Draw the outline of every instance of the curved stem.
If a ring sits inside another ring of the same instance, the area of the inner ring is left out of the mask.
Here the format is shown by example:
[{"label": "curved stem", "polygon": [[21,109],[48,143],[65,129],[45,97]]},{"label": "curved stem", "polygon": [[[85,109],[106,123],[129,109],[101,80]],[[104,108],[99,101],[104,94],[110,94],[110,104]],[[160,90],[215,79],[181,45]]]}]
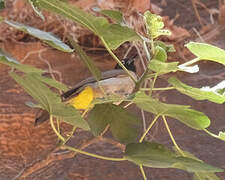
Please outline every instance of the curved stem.
[{"label": "curved stem", "polygon": [[217,135],[212,133],[206,129],[203,129],[206,133],[213,137],[221,140],[221,138]]},{"label": "curved stem", "polygon": [[77,128],[78,127],[74,126],[71,132],[70,133],[70,134],[62,144],[63,145],[65,145],[70,139],[73,135],[75,131]]},{"label": "curved stem", "polygon": [[[159,91],[170,90],[177,89],[174,87],[168,87],[164,88],[152,88],[152,92],[153,91]],[[145,91],[149,91],[151,88],[140,88],[140,90]]]},{"label": "curved stem", "polygon": [[117,57],[111,50],[108,46],[104,39],[105,38],[100,37],[100,38],[104,45],[107,50],[110,54],[116,61],[121,67],[129,76],[135,83],[137,82],[135,78],[133,76],[121,62]]},{"label": "curved stem", "polygon": [[147,129],[142,136],[139,141],[140,143],[143,142],[144,139],[147,134],[157,120],[160,115],[157,115],[151,123]]},{"label": "curved stem", "polygon": [[144,180],[147,180],[147,177],[146,176],[142,165],[139,165],[140,169],[141,172]]},{"label": "curved stem", "polygon": [[199,57],[193,59],[189,61],[187,61],[187,62],[180,65],[178,65],[182,67],[183,66],[188,66],[193,64],[199,61]]},{"label": "curved stem", "polygon": [[186,156],[185,155],[181,149],[180,149],[175,140],[171,132],[166,119],[164,115],[162,117],[167,130],[172,141],[174,145],[179,152],[182,156]]},{"label": "curved stem", "polygon": [[64,143],[65,141],[65,140],[63,136],[58,132],[54,124],[52,115],[50,115],[50,123],[53,130],[60,140],[61,139]]},{"label": "curved stem", "polygon": [[73,151],[86,155],[100,159],[106,160],[117,161],[124,161],[127,159],[123,158],[119,158],[107,157],[99,155],[98,155],[91,153],[80,150],[66,145],[63,146],[63,147],[69,150]]}]

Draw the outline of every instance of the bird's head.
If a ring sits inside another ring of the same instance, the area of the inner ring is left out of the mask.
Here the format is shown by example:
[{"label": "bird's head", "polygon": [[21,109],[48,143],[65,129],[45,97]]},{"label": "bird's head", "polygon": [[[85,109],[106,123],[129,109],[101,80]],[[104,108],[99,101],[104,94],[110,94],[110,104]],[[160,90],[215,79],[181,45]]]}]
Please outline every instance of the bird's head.
[{"label": "bird's head", "polygon": [[[130,71],[132,71],[136,73],[135,58],[136,60],[137,54],[134,56],[129,58],[125,58],[121,60],[121,63]],[[122,69],[120,65],[118,63],[115,67],[115,69]]]}]

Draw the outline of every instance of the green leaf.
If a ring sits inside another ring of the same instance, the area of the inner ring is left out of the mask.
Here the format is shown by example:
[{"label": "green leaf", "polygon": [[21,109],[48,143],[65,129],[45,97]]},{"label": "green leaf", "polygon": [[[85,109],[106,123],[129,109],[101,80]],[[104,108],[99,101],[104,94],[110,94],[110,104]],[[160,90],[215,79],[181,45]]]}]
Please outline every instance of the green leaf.
[{"label": "green leaf", "polygon": [[26,76],[22,77],[18,76],[17,74],[12,72],[10,75],[15,81],[23,87],[26,92],[30,95],[39,103],[41,108],[47,111],[51,114],[56,117],[60,117],[64,121],[74,126],[76,126],[85,130],[89,130],[89,127],[86,121],[84,121],[80,114],[76,109],[69,105],[65,105],[65,104],[61,102],[61,98],[57,94],[53,92],[44,84],[40,80],[35,77],[37,77],[35,73],[29,73],[24,75]]},{"label": "green leaf", "polygon": [[156,46],[155,49],[155,55],[153,56],[153,60],[154,59],[158,60],[162,62],[166,62],[167,58],[167,53],[162,47],[158,46]]},{"label": "green leaf", "polygon": [[0,10],[4,9],[5,7],[5,1],[4,0],[0,0]]},{"label": "green leaf", "polygon": [[174,62],[168,63],[162,62],[158,60],[154,59],[152,59],[149,64],[148,67],[151,70],[158,73],[160,75],[165,74],[171,72],[175,72],[178,70],[178,66],[177,68],[179,62]]},{"label": "green leaf", "polygon": [[51,114],[56,117],[59,117],[59,119],[67,123],[77,127],[81,128],[85,130],[90,130],[88,123],[83,119],[78,111],[72,106],[68,104],[66,105],[61,102],[57,102],[50,98],[51,108],[52,106],[50,113]]},{"label": "green leaf", "polygon": [[125,154],[124,156],[127,160],[139,165],[143,165],[148,167],[161,168],[167,168],[171,167],[174,162],[175,156],[176,155],[166,147],[164,145],[156,143],[142,142],[144,143],[132,143],[127,145],[125,150]]},{"label": "green leaf", "polygon": [[45,21],[45,18],[42,13],[39,9],[38,5],[37,0],[28,0],[28,1],[36,14],[44,21]]},{"label": "green leaf", "polygon": [[201,112],[191,109],[190,110],[190,106],[177,105],[173,104],[166,104],[154,99],[142,92],[137,92],[139,93],[136,93],[135,97],[132,101],[140,108],[148,112],[158,115],[158,114],[168,116],[176,119],[188,126],[195,129],[200,130],[207,128],[210,124],[210,121],[208,117]]},{"label": "green leaf", "polygon": [[215,92],[209,92],[201,89],[195,88],[192,87],[185,84],[178,80],[174,77],[170,78],[169,78],[168,82],[176,88],[176,90],[197,100],[208,100],[215,103],[222,104],[225,102],[225,96],[219,94]]},{"label": "green leaf", "polygon": [[134,114],[127,111],[121,107],[120,106],[112,105],[112,112],[113,118],[111,119],[110,128],[111,131],[113,135],[119,142],[127,144],[128,143],[130,143],[136,141],[136,139],[139,133],[141,122],[139,118]]},{"label": "green leaf", "polygon": [[43,41],[52,47],[64,52],[73,52],[73,49],[72,49],[67,45],[64,43],[54,35],[53,34],[49,32],[45,32],[35,28],[22,24],[12,21],[5,20],[4,22],[11,26],[15,28],[31,35]]},{"label": "green leaf", "polygon": [[225,141],[225,132],[220,131],[218,136],[219,136],[220,139],[224,141]]},{"label": "green leaf", "polygon": [[88,121],[90,127],[94,135],[100,135],[108,124],[110,125],[110,129],[114,138],[118,140],[119,142],[123,143],[127,143],[134,142],[136,139],[139,132],[140,121],[135,115],[130,113],[124,109],[119,106],[118,106],[111,104],[98,104],[100,105],[95,105],[94,109],[91,112]]},{"label": "green leaf", "polygon": [[111,120],[108,117],[108,115],[109,113],[110,115],[112,107],[106,104],[98,104],[100,105],[95,105],[93,109],[91,111],[88,117],[88,123],[90,127],[91,131],[94,135],[94,136],[98,136],[101,135],[101,134],[109,123],[110,123]]},{"label": "green leaf", "polygon": [[190,158],[182,157],[176,157],[176,162],[171,166],[174,168],[180,169],[184,170],[188,172],[208,172],[206,173],[211,172],[223,172],[223,170],[219,168],[214,167],[205,163],[204,162],[195,160]]},{"label": "green leaf", "polygon": [[[195,172],[194,175],[194,179],[199,180],[207,180],[206,178],[213,180],[216,179],[214,180],[219,180],[219,179],[214,173],[208,172],[200,173],[202,172]],[[182,151],[185,156],[186,157],[202,162],[203,162],[203,161],[199,159],[189,152],[185,151]],[[175,153],[180,156],[181,155],[183,155],[174,147],[173,146],[173,150],[175,150]]]},{"label": "green leaf", "polygon": [[204,43],[189,42],[189,43],[185,45],[193,54],[197,56],[199,60],[208,60],[223,64],[224,66],[225,64],[225,52],[224,50],[219,48],[215,46]]},{"label": "green leaf", "polygon": [[46,77],[40,75],[42,74],[35,74],[35,78],[46,84],[59,90],[66,91],[68,90],[68,87],[62,83],[54,79],[53,79]]},{"label": "green leaf", "polygon": [[163,29],[164,25],[163,20],[162,22],[162,17],[158,15],[154,14],[153,15],[150,11],[146,11],[144,14],[144,19],[147,30],[148,36],[149,34],[150,39],[152,39],[152,40],[162,35],[171,35],[171,32],[168,30]]},{"label": "green leaf", "polygon": [[159,41],[154,41],[154,46],[157,47],[155,46],[160,46],[162,48],[167,52],[176,52],[176,50],[173,45],[174,44],[167,44],[162,41],[157,40]]},{"label": "green leaf", "polygon": [[99,36],[102,36],[103,38],[106,42],[109,47],[114,50],[118,48],[119,46],[125,42],[129,41],[142,40],[138,34],[133,30],[132,29],[125,26],[123,26],[116,24],[107,24],[107,25],[100,27],[99,28]]},{"label": "green leaf", "polygon": [[78,55],[80,56],[80,58],[82,61],[87,67],[92,74],[95,78],[95,79],[99,81],[101,78],[101,73],[99,69],[97,68],[93,62],[93,60],[88,56],[87,55],[77,43],[70,38],[70,42]]},{"label": "green leaf", "polygon": [[200,172],[196,172],[195,174],[194,172],[194,175],[193,179],[196,180],[220,180],[220,178],[213,173],[209,173],[205,172],[204,173]]},{"label": "green leaf", "polygon": [[78,8],[70,5],[64,2],[57,0],[39,0],[38,2],[40,6],[41,7],[48,10],[70,19],[82,25],[90,30],[98,36],[104,39],[110,49],[115,49],[121,45],[123,43],[127,41],[136,40],[142,40],[140,36],[134,31],[130,28],[121,26],[117,24],[109,24],[106,18],[102,17],[96,17]]},{"label": "green leaf", "polygon": [[121,24],[123,21],[123,16],[121,12],[116,10],[108,10],[104,9],[104,10],[99,11],[100,13],[116,21],[116,23]]},{"label": "green leaf", "polygon": [[126,147],[125,154],[124,158],[136,164],[155,168],[175,168],[185,170],[189,172],[222,172],[223,170],[212,166],[200,161],[199,161],[189,158],[178,156],[173,152],[163,145],[156,143],[144,142],[142,143],[136,143],[128,144]]}]

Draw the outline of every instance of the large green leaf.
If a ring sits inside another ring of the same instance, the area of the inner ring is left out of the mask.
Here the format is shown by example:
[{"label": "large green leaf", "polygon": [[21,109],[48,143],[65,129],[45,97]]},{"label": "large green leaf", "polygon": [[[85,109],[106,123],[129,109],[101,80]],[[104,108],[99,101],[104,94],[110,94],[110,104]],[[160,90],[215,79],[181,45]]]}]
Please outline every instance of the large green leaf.
[{"label": "large green leaf", "polygon": [[99,11],[99,12],[104,15],[116,21],[116,23],[121,24],[123,21],[123,16],[121,12],[116,10],[104,9],[102,10]]},{"label": "large green leaf", "polygon": [[97,68],[93,62],[93,60],[88,56],[87,55],[77,43],[71,39],[70,40],[70,41],[76,52],[80,57],[80,58],[82,61],[87,67],[92,74],[95,78],[96,80],[100,80],[101,78],[101,73],[99,69]]},{"label": "large green leaf", "polygon": [[109,117],[108,119],[108,115],[112,109],[111,106],[104,104],[98,104],[100,105],[95,105],[94,107],[89,114],[88,119],[88,123],[90,127],[92,133],[96,136],[98,136],[103,132],[107,125],[109,125],[110,121]]},{"label": "large green leaf", "polygon": [[39,5],[43,8],[53,12],[70,19],[84,26],[90,30],[98,36],[104,39],[105,43],[106,42],[110,49],[115,49],[121,45],[123,43],[127,41],[136,40],[141,40],[140,36],[130,28],[121,26],[117,24],[109,24],[109,23],[106,18],[102,17],[96,17],[78,8],[70,5],[64,2],[57,0],[38,0]]},{"label": "large green leaf", "polygon": [[118,24],[109,24],[99,27],[99,36],[102,36],[103,38],[106,42],[109,47],[114,50],[118,48],[121,44],[127,41],[141,40],[141,39],[136,32],[132,30],[132,29],[125,26],[122,26]]},{"label": "large green leaf", "polygon": [[136,139],[139,133],[141,122],[139,118],[134,114],[127,111],[121,107],[120,106],[112,105],[112,114],[110,114],[114,117],[111,119],[110,128],[110,129],[114,137],[120,141],[122,143],[128,143],[136,141]]},{"label": "large green leaf", "polygon": [[149,64],[148,67],[151,70],[158,73],[160,75],[165,74],[171,72],[176,72],[178,69],[178,63],[180,62],[174,62],[168,63],[160,61],[161,60],[152,59]]},{"label": "large green leaf", "polygon": [[128,143],[133,142],[136,140],[140,127],[140,121],[135,115],[130,113],[124,109],[119,106],[118,106],[111,104],[98,104],[100,105],[96,105],[90,113],[88,120],[89,125],[94,135],[100,135],[108,124],[110,125],[110,129],[115,139],[116,139],[122,143]]},{"label": "large green leaf", "polygon": [[175,168],[184,170],[190,172],[223,172],[223,170],[212,166],[205,163],[201,161],[198,161],[194,159],[178,156],[173,152],[163,145],[156,143],[144,142],[142,143],[132,143],[127,145],[126,147],[125,154],[124,156],[127,160],[139,165],[156,168]]},{"label": "large green leaf", "polygon": [[190,127],[195,129],[200,130],[207,128],[210,124],[210,121],[208,117],[201,112],[192,109],[191,110],[189,106],[178,105],[172,104],[166,104],[154,99],[142,92],[138,92],[135,97],[132,101],[139,107],[144,110],[152,113],[158,115],[158,114],[168,116],[176,119],[180,121]]},{"label": "large green leaf", "polygon": [[208,60],[223,64],[224,66],[225,64],[225,51],[222,49],[215,46],[204,43],[190,42],[189,43],[185,45],[193,54],[197,56],[199,60]]},{"label": "large green leaf", "polygon": [[12,72],[10,75],[15,81],[23,87],[26,92],[30,95],[39,103],[42,108],[43,109],[47,111],[52,115],[56,117],[59,117],[64,121],[74,126],[80,127],[81,128],[85,130],[89,130],[89,127],[86,121],[83,120],[80,114],[76,109],[69,105],[65,105],[65,104],[61,102],[61,98],[55,93],[50,90],[43,82],[38,79],[36,73],[29,73],[24,75],[26,76],[22,77],[18,76],[17,74]]},{"label": "large green leaf", "polygon": [[209,92],[201,89],[195,88],[192,87],[185,84],[173,77],[169,79],[168,82],[175,87],[178,91],[191,97],[197,100],[208,100],[215,103],[222,104],[225,102],[225,96],[219,94],[215,92]]},{"label": "large green leaf", "polygon": [[5,20],[4,22],[11,26],[15,28],[31,35],[43,41],[52,47],[64,52],[73,52],[73,49],[72,49],[67,45],[64,43],[58,38],[50,32],[45,32],[35,28],[22,24],[21,24],[17,22]]}]

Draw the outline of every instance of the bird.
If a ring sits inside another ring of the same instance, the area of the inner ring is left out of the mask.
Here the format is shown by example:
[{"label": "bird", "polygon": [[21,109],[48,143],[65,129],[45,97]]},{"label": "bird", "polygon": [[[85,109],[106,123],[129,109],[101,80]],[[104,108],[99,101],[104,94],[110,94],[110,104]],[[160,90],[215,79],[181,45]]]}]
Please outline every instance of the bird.
[{"label": "bird", "polygon": [[[127,69],[130,73],[132,75],[133,79],[124,71],[118,63],[113,70],[109,70],[102,73],[101,79],[98,81],[92,76],[85,79],[78,83],[67,91],[61,94],[62,101],[71,105],[75,108],[79,110],[85,110],[90,108],[91,102],[96,98],[103,98],[106,96],[114,95],[118,96],[122,98],[130,95],[133,91],[136,85],[134,79],[137,80],[135,61],[137,54],[132,57],[126,58],[121,60],[121,62]],[[38,114],[34,124],[36,126],[44,122],[49,119],[49,113],[45,110],[41,110]]]}]

